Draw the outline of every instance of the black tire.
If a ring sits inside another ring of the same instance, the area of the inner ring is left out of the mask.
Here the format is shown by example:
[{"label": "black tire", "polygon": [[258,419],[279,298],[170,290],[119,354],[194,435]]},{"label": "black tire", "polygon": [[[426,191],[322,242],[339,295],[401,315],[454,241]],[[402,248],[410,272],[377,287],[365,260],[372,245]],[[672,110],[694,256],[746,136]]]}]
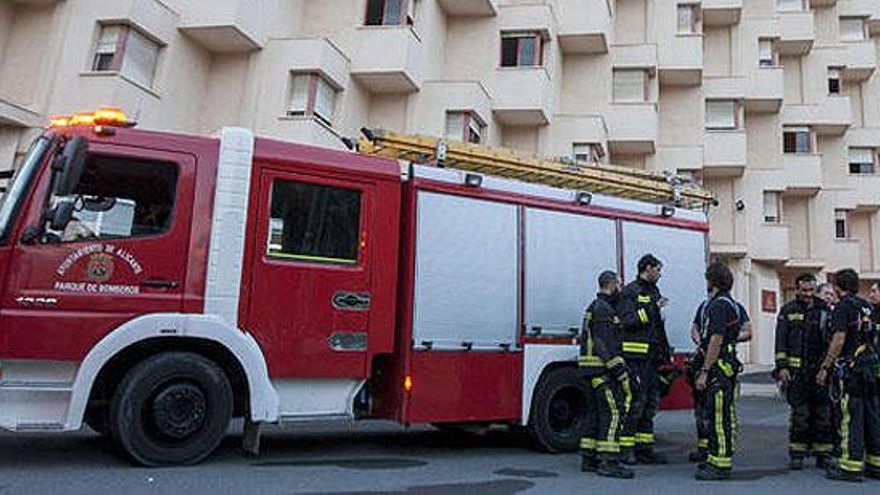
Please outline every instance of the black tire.
[{"label": "black tire", "polygon": [[194,464],[203,460],[215,450],[226,434],[233,411],[233,392],[227,376],[214,362],[198,354],[183,352],[169,352],[153,356],[136,365],[126,375],[115,392],[110,409],[110,431],[115,443],[136,463],[147,466]]},{"label": "black tire", "polygon": [[84,422],[95,432],[102,436],[107,436],[110,430],[109,425],[110,418],[109,407],[106,405],[90,405],[86,410],[84,417]]},{"label": "black tire", "polygon": [[551,370],[545,373],[536,386],[533,396],[528,424],[525,429],[530,443],[536,450],[552,453],[573,452],[579,449],[580,440],[584,433],[587,419],[588,395],[587,384],[577,367],[563,367]]}]

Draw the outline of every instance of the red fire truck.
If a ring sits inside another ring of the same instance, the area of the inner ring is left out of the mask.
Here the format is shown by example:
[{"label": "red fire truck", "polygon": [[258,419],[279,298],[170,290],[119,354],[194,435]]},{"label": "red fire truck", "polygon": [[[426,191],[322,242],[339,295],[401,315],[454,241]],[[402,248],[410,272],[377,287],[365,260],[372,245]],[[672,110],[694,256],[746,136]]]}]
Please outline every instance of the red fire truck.
[{"label": "red fire truck", "polygon": [[108,109],[57,120],[35,141],[9,184],[0,207],[0,425],[12,431],[72,431],[85,423],[114,441],[133,461],[146,465],[196,463],[212,453],[226,434],[232,418],[245,418],[244,447],[257,450],[261,425],[332,419],[384,418],[404,423],[498,423],[524,427],[536,445],[550,452],[576,449],[585,410],[583,383],[577,370],[575,336],[601,270],[615,269],[631,280],[639,256],[651,251],[666,262],[661,288],[670,301],[665,318],[673,346],[687,348],[689,315],[704,296],[707,220],[702,208],[712,198],[699,188],[648,173],[571,163],[547,162],[468,144],[366,131],[358,152],[337,151],[255,137],[247,129],[227,128],[217,139],[134,129],[119,111]]}]

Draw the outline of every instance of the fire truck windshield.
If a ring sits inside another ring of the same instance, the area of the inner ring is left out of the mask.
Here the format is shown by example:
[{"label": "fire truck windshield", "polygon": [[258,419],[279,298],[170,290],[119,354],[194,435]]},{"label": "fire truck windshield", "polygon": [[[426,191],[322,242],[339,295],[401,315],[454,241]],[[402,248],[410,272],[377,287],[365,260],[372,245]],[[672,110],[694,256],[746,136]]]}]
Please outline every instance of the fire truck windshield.
[{"label": "fire truck windshield", "polygon": [[17,172],[13,176],[5,194],[0,200],[0,243],[5,242],[18,213],[22,208],[22,204],[30,185],[36,176],[45,155],[51,144],[51,140],[44,136],[35,140]]}]

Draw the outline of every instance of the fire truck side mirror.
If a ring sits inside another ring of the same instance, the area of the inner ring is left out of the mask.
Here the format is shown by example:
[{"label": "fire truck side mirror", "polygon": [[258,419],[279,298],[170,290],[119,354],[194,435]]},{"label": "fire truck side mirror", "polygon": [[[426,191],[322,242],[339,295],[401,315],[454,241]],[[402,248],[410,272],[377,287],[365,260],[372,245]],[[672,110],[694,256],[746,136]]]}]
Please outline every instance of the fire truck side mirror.
[{"label": "fire truck side mirror", "polygon": [[88,147],[86,139],[80,136],[76,136],[69,140],[64,147],[62,154],[62,168],[58,177],[53,183],[53,194],[57,197],[70,196],[76,191],[83,173],[85,166]]},{"label": "fire truck side mirror", "polygon": [[64,200],[57,203],[52,210],[49,222],[50,222],[49,228],[54,231],[63,231],[72,220],[75,209],[75,202],[73,201]]}]

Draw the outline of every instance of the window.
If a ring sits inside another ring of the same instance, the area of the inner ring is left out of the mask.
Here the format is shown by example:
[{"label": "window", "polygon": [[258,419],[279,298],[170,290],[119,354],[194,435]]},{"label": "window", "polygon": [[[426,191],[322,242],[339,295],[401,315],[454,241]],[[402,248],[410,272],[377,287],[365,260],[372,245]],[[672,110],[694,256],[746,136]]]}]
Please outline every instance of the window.
[{"label": "window", "polygon": [[316,73],[292,73],[291,78],[291,84],[290,101],[287,112],[288,116],[301,116],[314,117],[328,125],[332,125],[335,110],[338,91],[323,77]]},{"label": "window", "polygon": [[646,71],[642,69],[615,69],[613,72],[613,101],[618,102],[643,102],[647,101],[648,86],[648,79]]},{"label": "window", "polygon": [[698,34],[702,32],[701,17],[701,10],[699,4],[679,4],[677,7],[677,32],[680,34]]},{"label": "window", "polygon": [[764,222],[767,223],[777,224],[781,222],[781,193],[776,191],[765,191],[763,197]]},{"label": "window", "polygon": [[134,82],[145,87],[151,87],[152,85],[160,48],[159,44],[147,37],[136,29],[126,25],[102,25],[95,49],[91,67],[93,71],[118,71]]},{"label": "window", "polygon": [[527,32],[525,33],[502,33],[501,46],[501,67],[507,67],[538,66],[542,65],[542,38],[539,32]]},{"label": "window", "polygon": [[869,148],[849,148],[848,152],[849,172],[852,174],[875,174],[875,153],[873,149]]},{"label": "window", "polygon": [[404,11],[404,4],[405,0],[367,0],[367,9],[365,21],[365,25],[371,26],[388,25],[399,25],[403,24],[405,18]]},{"label": "window", "polygon": [[835,209],[835,238],[840,239],[845,239],[849,237],[848,226],[848,211],[841,209]]},{"label": "window", "polygon": [[773,39],[759,39],[758,44],[758,61],[760,67],[774,67],[778,65],[776,56],[775,43]]},{"label": "window", "polygon": [[828,68],[828,95],[839,95],[841,91],[841,70],[838,68]]},{"label": "window", "polygon": [[604,154],[601,144],[597,143],[573,143],[572,148],[572,156],[576,161],[590,163],[598,163]]},{"label": "window", "polygon": [[168,231],[172,221],[178,171],[177,166],[173,163],[136,160],[107,156],[95,155],[90,156],[76,193],[71,198],[52,198],[56,202],[62,199],[75,200],[77,210],[62,234],[62,242],[114,239],[158,235]]},{"label": "window", "polygon": [[706,100],[706,129],[734,129],[738,128],[738,106],[734,100]]},{"label": "window", "polygon": [[804,0],[776,0],[777,6],[777,10],[785,12],[788,11],[801,11],[805,10]]},{"label": "window", "polygon": [[272,258],[313,262],[352,265],[358,263],[361,199],[361,192],[356,190],[284,180],[274,180],[272,188],[267,247],[267,255]]},{"label": "window", "polygon": [[486,127],[482,120],[473,112],[454,111],[446,113],[446,137],[449,139],[459,140],[475,144],[480,144],[483,142]]},{"label": "window", "polygon": [[812,135],[809,127],[785,127],[783,131],[783,149],[784,153],[790,153],[807,154],[812,152]]},{"label": "window", "polygon": [[840,36],[841,41],[861,41],[866,40],[865,23],[863,18],[853,17],[839,17]]}]

